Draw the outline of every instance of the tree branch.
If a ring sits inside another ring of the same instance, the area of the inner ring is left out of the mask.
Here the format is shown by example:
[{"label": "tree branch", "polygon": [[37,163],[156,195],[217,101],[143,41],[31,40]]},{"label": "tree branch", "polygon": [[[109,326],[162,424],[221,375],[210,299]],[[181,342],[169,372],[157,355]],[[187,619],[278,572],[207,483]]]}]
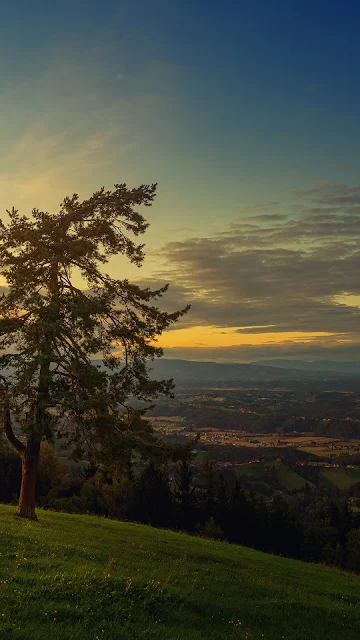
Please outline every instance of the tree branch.
[{"label": "tree branch", "polygon": [[15,435],[12,427],[9,400],[8,394],[7,390],[4,394],[3,409],[3,426],[5,434],[10,444],[15,448],[18,453],[22,455],[25,451],[26,447]]}]

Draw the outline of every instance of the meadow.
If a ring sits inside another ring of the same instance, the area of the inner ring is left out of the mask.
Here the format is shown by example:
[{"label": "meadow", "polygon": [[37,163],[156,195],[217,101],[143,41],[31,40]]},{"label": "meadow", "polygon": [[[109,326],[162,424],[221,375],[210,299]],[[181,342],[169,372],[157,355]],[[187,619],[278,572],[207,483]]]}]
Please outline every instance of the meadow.
[{"label": "meadow", "polygon": [[0,638],[44,640],[51,636],[52,640],[132,640],[139,639],[206,640],[240,639],[245,640],[336,640],[343,638],[354,640],[360,637],[360,577],[347,572],[265,554],[251,549],[145,526],[86,516],[78,516],[39,510],[37,523],[17,519],[13,515],[14,507],[0,505]]}]

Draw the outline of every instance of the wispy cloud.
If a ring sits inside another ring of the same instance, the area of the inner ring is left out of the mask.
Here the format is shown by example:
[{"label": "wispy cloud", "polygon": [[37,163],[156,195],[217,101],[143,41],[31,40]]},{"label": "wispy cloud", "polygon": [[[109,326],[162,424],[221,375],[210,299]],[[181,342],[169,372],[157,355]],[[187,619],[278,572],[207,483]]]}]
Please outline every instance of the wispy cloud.
[{"label": "wispy cloud", "polygon": [[130,47],[126,34],[116,43],[109,28],[108,32],[99,33],[96,41],[83,43],[72,40],[55,43],[45,65],[30,77],[22,77],[8,86],[2,92],[2,106],[7,125],[7,141],[3,145],[0,161],[0,206],[2,210],[13,205],[30,209],[34,206],[49,208],[57,206],[64,196],[82,189],[84,196],[104,184],[110,186],[124,175],[127,180],[130,176],[129,161],[135,151],[140,154],[151,131],[151,124],[158,121],[171,98],[168,90],[171,68],[164,64],[146,64],[128,73],[125,62],[136,47],[136,33]]}]

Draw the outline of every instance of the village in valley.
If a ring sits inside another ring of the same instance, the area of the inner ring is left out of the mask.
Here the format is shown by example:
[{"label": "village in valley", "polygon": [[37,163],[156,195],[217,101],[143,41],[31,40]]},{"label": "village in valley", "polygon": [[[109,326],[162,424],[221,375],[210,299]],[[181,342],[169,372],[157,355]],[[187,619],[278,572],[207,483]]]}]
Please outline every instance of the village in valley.
[{"label": "village in valley", "polygon": [[157,435],[169,441],[188,442],[194,440],[194,468],[206,458],[212,461],[219,472],[237,476],[245,486],[253,488],[266,496],[273,490],[295,491],[305,485],[322,484],[354,492],[354,488],[360,481],[360,395],[353,390],[328,393],[326,390],[312,391],[306,388],[300,390],[290,384],[266,390],[261,386],[220,386],[210,383],[207,388],[191,388],[187,385],[179,386],[174,400],[162,399],[149,418]]}]

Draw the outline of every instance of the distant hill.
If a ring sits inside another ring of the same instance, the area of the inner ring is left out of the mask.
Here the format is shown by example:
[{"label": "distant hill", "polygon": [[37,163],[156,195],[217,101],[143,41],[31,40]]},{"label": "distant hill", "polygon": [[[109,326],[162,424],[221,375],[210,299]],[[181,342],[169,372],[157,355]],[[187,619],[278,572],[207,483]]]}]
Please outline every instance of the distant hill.
[{"label": "distant hill", "polygon": [[[204,381],[215,380],[225,382],[238,381],[268,381],[287,378],[289,377],[289,371],[284,371],[282,367],[277,368],[264,366],[256,364],[232,363],[223,363],[180,360],[162,358],[155,361],[150,365],[153,369],[155,378],[167,378],[172,377],[179,381],[199,380]],[[304,372],[295,369],[293,373],[296,378],[304,378]]]},{"label": "distant hill", "polygon": [[[283,359],[263,360],[251,363],[223,363],[161,358],[149,363],[154,378],[173,378],[178,382],[201,381],[238,382],[274,382],[284,380],[303,380],[312,379],[320,381],[329,378],[341,378],[345,380],[351,377],[360,378],[360,362],[313,361],[287,360]],[[93,360],[96,364],[103,366],[101,360]],[[11,371],[10,367],[7,372]]]},{"label": "distant hill", "polygon": [[14,506],[0,505],[0,549],[3,578],[0,582],[0,638],[70,640],[146,640],[282,640],[358,640],[360,633],[359,586],[360,576],[335,569],[270,555],[248,548],[126,522],[38,510],[39,523],[27,522],[13,517]]},{"label": "distant hill", "polygon": [[330,372],[334,372],[347,375],[360,375],[360,362],[345,362],[321,360],[317,361],[285,360],[287,359],[273,359],[269,360],[261,360],[251,364],[259,366],[273,367],[278,369],[280,368],[305,371]]},{"label": "distant hill", "polygon": [[[224,363],[195,361],[161,358],[149,363],[155,378],[173,378],[178,382],[200,381],[237,382],[270,382],[293,379],[298,380],[314,379],[323,380],[327,377],[342,376],[346,378],[350,375],[360,375],[360,362],[358,372],[338,371],[324,368],[314,369],[303,367],[296,367],[299,361],[269,361],[268,365],[263,361],[259,363]],[[276,367],[276,362],[281,363]],[[100,364],[102,361],[94,361]]]},{"label": "distant hill", "polygon": [[[177,381],[188,380],[216,380],[224,382],[238,381],[270,381],[294,379],[299,379],[303,380],[307,378],[320,379],[337,376],[339,377],[360,376],[360,363],[352,363],[358,365],[358,369],[349,370],[345,368],[333,369],[324,367],[317,367],[296,366],[299,361],[291,361],[287,367],[288,361],[270,361],[267,365],[265,361],[248,364],[242,363],[229,363],[203,362],[180,360],[174,360],[163,358],[150,363],[156,377],[174,377]],[[341,365],[346,363],[334,363]],[[280,362],[279,367],[276,362]]]}]

